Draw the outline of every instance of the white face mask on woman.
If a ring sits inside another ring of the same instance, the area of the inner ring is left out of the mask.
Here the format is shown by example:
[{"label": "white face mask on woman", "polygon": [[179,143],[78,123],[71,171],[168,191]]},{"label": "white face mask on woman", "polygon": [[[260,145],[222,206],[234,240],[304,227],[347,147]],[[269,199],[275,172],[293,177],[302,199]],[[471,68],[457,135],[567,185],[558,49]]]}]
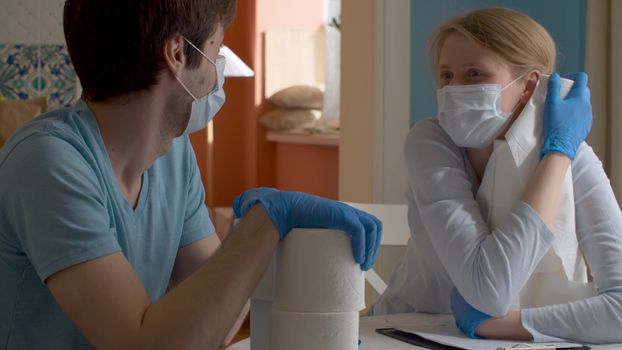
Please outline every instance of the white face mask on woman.
[{"label": "white face mask on woman", "polygon": [[226,99],[225,93],[223,88],[224,84],[224,72],[226,61],[224,56],[220,55],[216,58],[216,62],[213,61],[198,48],[184,37],[185,41],[195,49],[216,68],[217,80],[215,88],[205,96],[198,98],[193,94],[189,90],[179,77],[175,77],[186,91],[193,99],[191,110],[191,115],[187,126],[183,134],[184,135],[197,131],[206,127],[209,121],[213,119],[215,115],[222,107]]},{"label": "white face mask on woman", "polygon": [[507,123],[512,112],[502,112],[500,100],[502,91],[516,82],[524,76],[523,74],[503,87],[499,84],[448,85],[437,90],[437,100],[439,124],[451,138],[458,147],[483,148],[492,142]]}]

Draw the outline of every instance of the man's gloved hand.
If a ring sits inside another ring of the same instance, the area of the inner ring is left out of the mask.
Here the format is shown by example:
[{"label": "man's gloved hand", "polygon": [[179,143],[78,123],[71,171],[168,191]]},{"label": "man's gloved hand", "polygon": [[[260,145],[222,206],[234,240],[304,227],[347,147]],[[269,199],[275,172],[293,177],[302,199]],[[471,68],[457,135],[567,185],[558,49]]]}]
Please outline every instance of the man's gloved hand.
[{"label": "man's gloved hand", "polygon": [[480,338],[475,334],[481,323],[491,318],[492,317],[479,311],[466,302],[455,287],[451,291],[450,297],[451,309],[455,319],[458,328],[469,337],[475,339]]},{"label": "man's gloved hand", "polygon": [[360,264],[363,270],[369,270],[375,261],[382,234],[382,223],[374,216],[340,202],[299,192],[289,192],[268,188],[258,188],[246,191],[235,198],[233,204],[233,209],[237,217],[243,217],[256,204],[262,204],[282,239],[294,228],[321,228],[341,230],[350,235],[352,239],[352,250],[355,261]]},{"label": "man's gloved hand", "polygon": [[573,161],[577,150],[590,132],[592,121],[592,110],[590,102],[590,91],[587,85],[587,74],[582,72],[565,75],[566,78],[574,80],[574,84],[564,100],[560,98],[560,79],[557,73],[552,74],[549,81],[546,101],[544,107],[543,126],[544,124],[544,142],[541,151],[541,158],[550,153],[555,152],[565,154]]}]

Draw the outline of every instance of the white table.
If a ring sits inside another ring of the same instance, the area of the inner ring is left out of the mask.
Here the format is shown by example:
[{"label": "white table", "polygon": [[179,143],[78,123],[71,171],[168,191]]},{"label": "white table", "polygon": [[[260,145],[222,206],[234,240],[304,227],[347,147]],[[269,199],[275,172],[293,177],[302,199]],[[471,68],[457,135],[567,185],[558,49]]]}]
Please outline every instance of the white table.
[{"label": "white table", "polygon": [[[427,350],[427,349],[402,342],[377,333],[376,334],[375,329],[389,326],[385,321],[384,316],[377,316],[373,317],[362,317],[360,320],[360,336],[362,343],[359,349],[362,350],[411,350],[416,349]],[[250,339],[248,338],[227,348],[227,350],[250,350]]]},{"label": "white table", "polygon": [[[359,349],[362,350],[428,350],[425,348],[408,344],[388,337],[375,332],[375,329],[389,326],[384,316],[375,316],[373,317],[362,317],[360,320],[360,336],[362,343]],[[250,339],[248,338],[226,348],[229,350],[250,350]],[[590,346],[592,350],[622,350],[622,344],[615,344],[611,345]]]}]

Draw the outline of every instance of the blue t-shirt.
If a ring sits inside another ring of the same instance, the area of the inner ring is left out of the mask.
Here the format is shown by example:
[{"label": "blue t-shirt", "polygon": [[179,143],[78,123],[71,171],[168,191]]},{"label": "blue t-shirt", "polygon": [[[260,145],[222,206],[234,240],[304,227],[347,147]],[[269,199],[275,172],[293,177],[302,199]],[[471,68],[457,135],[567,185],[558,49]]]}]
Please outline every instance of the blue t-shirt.
[{"label": "blue t-shirt", "polygon": [[204,201],[204,192],[194,153],[187,136],[174,139],[170,151],[159,159],[145,172],[137,206],[133,208],[119,190],[96,120],[85,102],[79,101],[71,108],[54,111],[37,118],[16,132],[0,151],[0,349],[89,349],[91,345],[58,306],[44,282],[50,275],[76,264],[121,251],[139,276],[152,300],[156,300],[165,294],[177,252],[180,248],[214,232]]}]

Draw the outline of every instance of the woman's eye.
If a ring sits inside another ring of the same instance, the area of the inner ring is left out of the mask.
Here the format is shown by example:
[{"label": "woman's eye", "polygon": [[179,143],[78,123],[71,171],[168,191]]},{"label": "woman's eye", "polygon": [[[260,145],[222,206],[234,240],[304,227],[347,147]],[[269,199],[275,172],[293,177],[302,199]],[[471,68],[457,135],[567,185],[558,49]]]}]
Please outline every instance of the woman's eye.
[{"label": "woman's eye", "polygon": [[483,73],[481,71],[477,70],[469,70],[468,75],[469,77],[474,78],[482,77],[483,75]]},{"label": "woman's eye", "polygon": [[448,81],[452,79],[453,75],[451,72],[441,72],[439,76],[440,80],[443,81]]}]

